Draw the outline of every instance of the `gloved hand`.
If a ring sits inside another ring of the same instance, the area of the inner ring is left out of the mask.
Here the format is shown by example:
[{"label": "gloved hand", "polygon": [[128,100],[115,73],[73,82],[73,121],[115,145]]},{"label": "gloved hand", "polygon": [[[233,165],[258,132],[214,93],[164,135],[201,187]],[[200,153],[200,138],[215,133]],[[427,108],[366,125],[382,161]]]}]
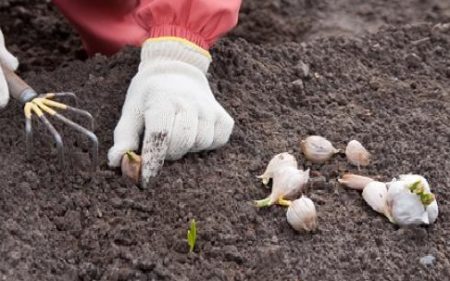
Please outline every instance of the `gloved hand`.
[{"label": "gloved hand", "polygon": [[[6,49],[4,37],[2,32],[0,28],[0,62],[7,67],[8,67],[13,70],[16,70],[19,64],[17,58],[15,57]],[[5,78],[1,66],[0,69],[0,109],[6,106],[9,100],[9,92]]]},{"label": "gloved hand", "polygon": [[210,55],[207,51],[184,39],[169,37],[162,37],[147,40],[144,44],[141,53],[141,61],[138,72],[131,82],[123,108],[122,115],[114,132],[114,145],[109,151],[108,157],[110,166],[119,166],[124,153],[129,150],[137,150],[139,146],[139,138],[145,124],[146,136],[161,134],[167,135],[167,149],[165,158],[169,160],[177,160],[187,153],[215,149],[227,143],[234,125],[233,119],[216,100],[213,95],[205,75],[211,61]]}]

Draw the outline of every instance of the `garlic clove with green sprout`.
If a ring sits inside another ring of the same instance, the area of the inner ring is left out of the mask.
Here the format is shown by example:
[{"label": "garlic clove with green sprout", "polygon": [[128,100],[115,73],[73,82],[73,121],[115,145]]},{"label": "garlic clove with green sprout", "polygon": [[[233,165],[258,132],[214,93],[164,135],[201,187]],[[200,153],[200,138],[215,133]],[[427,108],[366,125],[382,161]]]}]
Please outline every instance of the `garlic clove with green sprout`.
[{"label": "garlic clove with green sprout", "polygon": [[323,137],[319,136],[310,136],[300,142],[300,146],[301,150],[307,159],[314,163],[321,163],[325,162],[331,158],[335,154],[340,151],[334,147],[330,141]]},{"label": "garlic clove with green sprout", "polygon": [[338,182],[350,188],[358,190],[363,190],[366,185],[374,181],[374,179],[367,177],[350,173],[345,173],[339,180],[338,178]]},{"label": "garlic clove with green sprout", "polygon": [[264,199],[259,200],[255,201],[257,207],[265,207],[270,206],[276,203],[282,205],[286,205],[286,199],[290,199],[294,198],[300,194],[309,180],[309,174],[310,170],[303,171],[293,167],[288,166],[281,169],[276,170],[273,176],[273,183],[271,193],[269,196]]},{"label": "garlic clove with green sprout", "polygon": [[274,156],[269,162],[264,173],[261,175],[257,177],[261,179],[262,179],[263,184],[266,185],[268,184],[271,178],[273,178],[275,172],[281,168],[286,167],[292,167],[296,169],[297,167],[297,161],[294,156],[287,152],[283,152]]},{"label": "garlic clove with green sprout", "polygon": [[310,232],[316,230],[318,224],[317,221],[317,214],[315,206],[312,200],[305,196],[300,196],[302,197],[291,202],[288,208],[286,213],[286,217],[288,222],[296,231],[301,232],[305,231]]},{"label": "garlic clove with green sprout", "polygon": [[401,175],[398,180],[394,178],[388,185],[387,203],[394,223],[401,225],[408,225],[431,224],[435,222],[439,213],[437,201],[434,196],[430,191],[429,185],[425,178],[419,175]]},{"label": "garlic clove with green sprout", "polygon": [[369,165],[371,156],[370,154],[359,141],[355,140],[351,140],[347,145],[346,148],[345,153],[348,160],[351,164],[357,166],[358,168],[361,166],[365,166]]},{"label": "garlic clove with green sprout", "polygon": [[362,197],[371,208],[377,212],[383,214],[389,218],[389,212],[387,204],[387,187],[385,183],[377,181],[372,181],[365,186],[362,193]]}]

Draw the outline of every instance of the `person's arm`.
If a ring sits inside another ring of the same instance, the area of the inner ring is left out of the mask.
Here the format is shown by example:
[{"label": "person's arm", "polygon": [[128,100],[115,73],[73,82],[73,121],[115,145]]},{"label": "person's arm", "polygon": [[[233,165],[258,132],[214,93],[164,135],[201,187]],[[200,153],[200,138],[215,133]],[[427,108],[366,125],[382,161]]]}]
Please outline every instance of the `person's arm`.
[{"label": "person's arm", "polygon": [[141,46],[145,39],[164,36],[168,37],[172,36],[186,39],[205,49],[209,48],[219,37],[231,29],[236,24],[241,0],[76,0],[53,0],[60,10],[70,21],[80,34],[85,48],[90,55],[98,52],[109,55],[115,53],[125,45]]},{"label": "person's arm", "polygon": [[[167,0],[143,0],[140,7],[136,12],[136,19],[140,26],[148,32],[149,38],[144,42],[141,52],[141,61],[138,72],[131,82],[123,108],[122,115],[114,132],[114,145],[108,153],[110,166],[119,166],[122,157],[127,150],[138,150],[140,135],[145,126],[145,139],[150,141],[143,144],[143,150],[149,150],[155,153],[155,159],[159,158],[156,154],[164,154],[165,158],[173,160],[181,158],[185,153],[215,149],[227,143],[234,125],[233,119],[214,97],[207,80],[206,75],[211,59],[208,49],[217,39],[236,25],[240,0],[181,0],[177,1]],[[155,141],[160,144],[166,144],[162,151],[154,148]],[[162,136],[164,140],[157,140]]]}]

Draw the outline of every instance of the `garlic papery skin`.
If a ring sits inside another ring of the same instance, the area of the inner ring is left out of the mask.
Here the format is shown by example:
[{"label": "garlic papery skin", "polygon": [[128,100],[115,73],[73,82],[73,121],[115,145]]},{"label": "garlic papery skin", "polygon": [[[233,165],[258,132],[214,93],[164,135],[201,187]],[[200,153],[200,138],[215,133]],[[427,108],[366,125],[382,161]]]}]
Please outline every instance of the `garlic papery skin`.
[{"label": "garlic papery skin", "polygon": [[349,162],[353,165],[357,166],[358,168],[361,166],[365,166],[369,165],[371,156],[369,152],[365,149],[361,143],[356,140],[351,140],[347,145],[345,152],[347,158]]},{"label": "garlic papery skin", "polygon": [[410,225],[429,224],[428,214],[425,209],[421,201],[419,196],[408,191],[403,192],[398,192],[392,200],[391,214],[394,222],[400,225]]},{"label": "garlic papery skin", "polygon": [[296,231],[300,232],[304,231],[309,232],[316,230],[317,226],[317,214],[315,206],[312,200],[305,196],[303,196],[296,200],[292,201],[290,205],[287,210],[286,217],[288,222]]},{"label": "garlic papery skin", "polygon": [[286,205],[284,198],[285,199],[292,199],[300,194],[307,183],[309,179],[309,174],[310,170],[303,171],[293,167],[285,167],[274,172],[272,190],[270,195],[264,199],[255,202],[258,207],[265,207],[270,206],[276,203],[282,205]]},{"label": "garlic papery skin", "polygon": [[365,186],[362,193],[362,197],[371,208],[377,212],[386,215],[389,219],[389,214],[387,206],[387,189],[386,184],[378,181],[372,181]]},{"label": "garlic papery skin", "polygon": [[261,175],[257,177],[261,179],[262,179],[263,184],[266,185],[268,184],[271,178],[273,178],[274,172],[280,169],[280,168],[289,167],[297,168],[297,161],[294,156],[288,153],[289,152],[284,152],[274,156],[269,162],[264,173]]},{"label": "garlic papery skin", "polygon": [[367,177],[354,174],[350,173],[346,173],[339,179],[338,180],[339,183],[353,189],[362,191],[367,184],[374,181],[374,179]]},{"label": "garlic papery skin", "polygon": [[328,160],[335,154],[340,151],[334,147],[330,141],[323,137],[319,136],[310,136],[305,139],[301,141],[300,146],[301,150],[307,159],[314,163],[322,163]]}]

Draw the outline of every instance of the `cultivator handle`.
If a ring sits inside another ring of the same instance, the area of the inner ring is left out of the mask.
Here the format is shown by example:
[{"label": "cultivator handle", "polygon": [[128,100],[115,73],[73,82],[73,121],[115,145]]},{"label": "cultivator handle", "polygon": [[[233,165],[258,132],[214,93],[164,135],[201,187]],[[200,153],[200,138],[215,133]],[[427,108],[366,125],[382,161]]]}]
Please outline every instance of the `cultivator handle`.
[{"label": "cultivator handle", "polygon": [[12,70],[4,65],[5,64],[0,63],[2,69],[7,82],[10,93],[11,96],[24,104],[29,101],[38,96],[38,94],[22,79]]}]

